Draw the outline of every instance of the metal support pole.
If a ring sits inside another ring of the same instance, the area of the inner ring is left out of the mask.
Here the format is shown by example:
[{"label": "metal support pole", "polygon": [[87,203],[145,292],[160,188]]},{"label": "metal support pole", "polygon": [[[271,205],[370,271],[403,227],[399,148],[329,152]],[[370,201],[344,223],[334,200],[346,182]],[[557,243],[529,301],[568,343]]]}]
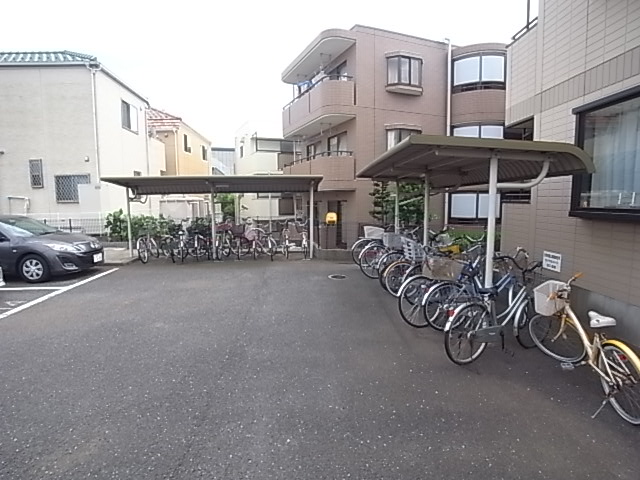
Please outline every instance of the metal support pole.
[{"label": "metal support pole", "polygon": [[396,193],[395,197],[394,214],[394,231],[396,234],[399,233],[400,229],[399,218],[399,181],[397,180],[395,181]]},{"label": "metal support pole", "polygon": [[490,159],[489,176],[488,212],[487,227],[485,274],[484,283],[486,288],[493,287],[493,259],[495,247],[496,214],[497,196],[498,170],[498,156],[494,153]]},{"label": "metal support pole", "polygon": [[128,245],[130,256],[133,256],[133,246],[132,231],[131,220],[130,197],[130,189],[126,187],[127,209],[127,225],[128,241]]},{"label": "metal support pole", "polygon": [[218,252],[216,234],[216,230],[215,207],[215,190],[213,185],[211,185],[210,202],[211,231],[212,237],[213,252],[212,253],[214,261],[218,259],[217,252]]},{"label": "metal support pole", "polygon": [[314,250],[314,222],[315,224],[314,217],[314,187],[315,185],[313,180],[310,185],[310,205],[309,210],[310,208],[309,221],[310,224],[309,229],[309,239],[310,237],[309,246],[309,258],[313,260]]},{"label": "metal support pole", "polygon": [[424,231],[423,234],[423,245],[426,246],[428,245],[429,237],[429,201],[430,189],[428,179],[428,172],[425,172],[424,181],[424,203],[423,226]]}]

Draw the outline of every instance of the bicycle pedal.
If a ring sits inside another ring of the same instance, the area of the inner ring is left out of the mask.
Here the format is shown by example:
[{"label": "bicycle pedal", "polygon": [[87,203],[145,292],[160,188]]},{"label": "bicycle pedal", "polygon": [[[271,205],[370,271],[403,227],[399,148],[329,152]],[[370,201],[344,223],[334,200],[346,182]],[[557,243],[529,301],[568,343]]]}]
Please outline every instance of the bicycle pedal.
[{"label": "bicycle pedal", "polygon": [[560,366],[563,371],[571,371],[575,369],[575,365],[573,363],[567,362],[561,362]]}]

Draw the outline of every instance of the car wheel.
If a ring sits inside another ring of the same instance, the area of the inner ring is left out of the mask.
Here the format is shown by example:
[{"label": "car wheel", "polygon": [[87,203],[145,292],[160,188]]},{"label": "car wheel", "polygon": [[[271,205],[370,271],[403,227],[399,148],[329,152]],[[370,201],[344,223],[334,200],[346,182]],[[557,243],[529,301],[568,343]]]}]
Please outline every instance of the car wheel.
[{"label": "car wheel", "polygon": [[23,280],[29,283],[38,283],[47,281],[50,277],[50,270],[46,261],[38,255],[31,254],[21,258],[18,268],[18,272]]}]

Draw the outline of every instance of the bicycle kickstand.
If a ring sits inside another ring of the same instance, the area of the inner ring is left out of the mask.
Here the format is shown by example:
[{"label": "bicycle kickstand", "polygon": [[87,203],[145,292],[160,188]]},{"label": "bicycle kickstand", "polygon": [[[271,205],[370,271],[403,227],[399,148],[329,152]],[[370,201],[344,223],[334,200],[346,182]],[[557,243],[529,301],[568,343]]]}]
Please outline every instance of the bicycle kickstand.
[{"label": "bicycle kickstand", "polygon": [[510,355],[512,357],[514,357],[514,352],[506,347],[505,344],[505,336],[503,331],[501,331],[501,344],[503,353]]},{"label": "bicycle kickstand", "polygon": [[611,400],[612,396],[612,392],[609,392],[604,399],[599,407],[596,411],[590,418],[595,419],[597,415],[601,412],[606,405]]}]

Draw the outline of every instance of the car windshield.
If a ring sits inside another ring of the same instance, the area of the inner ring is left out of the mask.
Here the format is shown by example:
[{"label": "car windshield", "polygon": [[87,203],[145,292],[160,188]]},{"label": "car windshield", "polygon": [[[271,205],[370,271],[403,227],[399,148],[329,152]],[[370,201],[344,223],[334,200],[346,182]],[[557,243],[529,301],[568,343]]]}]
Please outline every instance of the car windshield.
[{"label": "car windshield", "polygon": [[0,224],[7,227],[11,233],[21,236],[27,236],[25,237],[42,235],[58,231],[42,222],[29,218],[14,217],[12,218],[8,218],[0,219]]}]

